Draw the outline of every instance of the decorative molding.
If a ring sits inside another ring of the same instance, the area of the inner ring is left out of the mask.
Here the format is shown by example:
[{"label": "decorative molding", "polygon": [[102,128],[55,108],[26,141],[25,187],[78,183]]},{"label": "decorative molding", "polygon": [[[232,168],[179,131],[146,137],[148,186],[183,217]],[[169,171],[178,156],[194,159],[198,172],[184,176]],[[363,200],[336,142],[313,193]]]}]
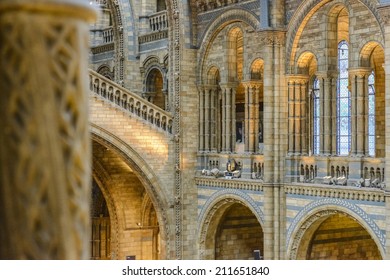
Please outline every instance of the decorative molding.
[{"label": "decorative molding", "polygon": [[238,203],[248,207],[257,218],[261,226],[264,227],[264,223],[265,219],[264,214],[257,203],[247,194],[239,190],[221,190],[213,194],[206,202],[202,208],[201,212],[198,217],[198,226],[200,234],[198,239],[199,241],[199,259],[204,259],[205,255],[205,250],[206,238],[209,227],[215,214],[223,205],[228,204]]},{"label": "decorative molding", "polygon": [[110,43],[93,47],[91,49],[92,54],[98,54],[106,52],[113,51],[115,46],[113,42]]},{"label": "decorative molding", "polygon": [[369,201],[381,203],[385,203],[385,196],[383,190],[369,188],[369,189],[364,188],[350,187],[340,186],[336,187],[332,187],[328,185],[318,186],[309,186],[301,184],[297,184],[295,185],[285,185],[284,187],[286,195],[292,194],[293,195],[319,197],[351,200],[358,201]]},{"label": "decorative molding", "polygon": [[245,191],[254,191],[263,192],[263,185],[262,181],[246,180],[248,181],[241,179],[227,179],[219,178],[201,177],[197,176],[199,177],[195,177],[195,182],[197,186],[208,186],[218,188],[233,189]]},{"label": "decorative molding", "polygon": [[[365,222],[362,226],[368,228],[375,236],[381,246],[381,252],[384,252],[386,238],[382,231],[366,212],[356,205],[343,199],[333,198],[327,198],[315,201],[305,206],[295,217],[287,231],[286,241],[290,243],[286,244],[289,255],[288,259],[296,259],[297,254],[297,250],[306,230],[316,221],[322,217],[332,215],[338,213],[350,214],[354,218],[359,218],[360,223]],[[326,207],[326,209],[322,208]]]}]

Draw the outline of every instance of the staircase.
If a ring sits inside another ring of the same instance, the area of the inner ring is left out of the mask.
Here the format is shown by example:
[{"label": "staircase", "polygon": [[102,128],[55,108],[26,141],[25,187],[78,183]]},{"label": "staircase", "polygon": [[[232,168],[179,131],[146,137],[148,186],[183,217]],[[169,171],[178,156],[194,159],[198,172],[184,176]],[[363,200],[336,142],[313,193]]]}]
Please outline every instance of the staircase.
[{"label": "staircase", "polygon": [[151,103],[134,93],[110,80],[90,69],[89,72],[90,89],[92,94],[94,94],[96,98],[102,99],[106,102],[111,103],[112,106],[126,112],[132,116],[149,124],[159,130],[161,130],[169,134],[172,134],[173,118],[170,113]]}]

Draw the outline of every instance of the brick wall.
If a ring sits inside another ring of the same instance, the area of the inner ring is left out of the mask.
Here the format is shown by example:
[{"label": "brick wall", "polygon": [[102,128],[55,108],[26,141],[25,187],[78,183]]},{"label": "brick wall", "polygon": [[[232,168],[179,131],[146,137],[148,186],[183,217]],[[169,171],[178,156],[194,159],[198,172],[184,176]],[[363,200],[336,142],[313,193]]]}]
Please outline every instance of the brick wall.
[{"label": "brick wall", "polygon": [[331,259],[336,260],[352,260],[356,259],[363,260],[372,260],[381,259],[380,253],[375,243],[366,230],[362,226],[352,219],[342,215],[336,214],[323,222],[314,234],[313,238],[309,247],[308,259],[323,260]]},{"label": "brick wall", "polygon": [[220,224],[217,232],[215,254],[216,259],[253,259],[253,250],[259,250],[263,254],[263,234],[262,229],[256,218],[249,209],[244,206],[239,204],[235,204],[228,210]]}]

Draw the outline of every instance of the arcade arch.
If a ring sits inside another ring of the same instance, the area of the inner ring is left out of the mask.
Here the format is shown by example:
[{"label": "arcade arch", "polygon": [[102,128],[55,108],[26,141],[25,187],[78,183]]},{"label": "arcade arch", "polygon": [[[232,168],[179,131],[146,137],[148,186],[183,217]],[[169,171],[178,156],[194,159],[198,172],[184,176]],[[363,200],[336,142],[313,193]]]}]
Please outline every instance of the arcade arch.
[{"label": "arcade arch", "polygon": [[[163,211],[164,195],[156,192],[158,187],[152,185],[143,170],[148,167],[143,166],[141,170],[137,163],[137,156],[133,160],[126,147],[118,148],[117,144],[105,140],[104,133],[99,136],[93,133],[93,176],[94,188],[98,188],[102,194],[92,201],[92,209],[103,209],[102,205],[107,205],[107,212],[99,213],[95,211],[91,214],[91,218],[104,218],[91,223],[96,227],[92,232],[96,236],[92,236],[92,241],[102,241],[103,236],[111,239],[104,246],[93,247],[94,259],[100,259],[104,257],[112,259],[124,259],[128,257],[138,259],[166,259],[169,245],[166,213]],[[109,225],[111,228],[110,232],[103,228]]]}]

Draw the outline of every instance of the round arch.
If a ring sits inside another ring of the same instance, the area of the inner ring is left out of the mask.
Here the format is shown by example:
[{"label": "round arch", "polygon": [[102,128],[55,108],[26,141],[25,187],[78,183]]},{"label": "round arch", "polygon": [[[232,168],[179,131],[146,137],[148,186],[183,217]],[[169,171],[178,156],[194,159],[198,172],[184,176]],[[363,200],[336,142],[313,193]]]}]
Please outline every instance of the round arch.
[{"label": "round arch", "polygon": [[[211,45],[218,33],[224,29],[227,25],[234,23],[243,23],[248,26],[253,30],[256,30],[259,25],[258,18],[251,13],[247,11],[242,9],[235,8],[228,10],[222,14],[213,21],[206,28],[204,33],[199,40],[199,46],[200,44],[198,59],[198,80],[200,80],[203,76],[204,67],[206,55]],[[245,30],[242,26],[240,30]]]},{"label": "round arch", "polygon": [[109,180],[109,175],[101,165],[98,161],[93,161],[94,163],[93,165],[92,176],[99,188],[102,193],[107,205],[108,210],[110,219],[111,229],[111,258],[114,259],[119,255],[119,250],[120,250],[118,241],[119,239],[119,226],[118,217],[114,201],[111,195],[106,186],[107,186],[106,181]]},{"label": "round arch", "polygon": [[[95,141],[101,145],[115,151],[117,155],[121,157],[126,164],[131,167],[144,187],[155,207],[158,221],[160,225],[161,235],[162,250],[161,254],[163,258],[169,259],[169,252],[171,244],[169,237],[169,229],[168,214],[165,212],[168,207],[168,201],[162,189],[158,178],[147,164],[138,153],[133,150],[129,145],[107,131],[94,124],[90,124],[90,129],[92,140]],[[109,205],[109,196],[107,202]],[[104,195],[103,189],[102,191]]]},{"label": "round arch", "polygon": [[370,62],[371,57],[374,52],[376,48],[380,47],[384,54],[384,48],[382,43],[375,40],[370,40],[367,42],[362,42],[362,43],[359,47],[359,66],[364,67],[370,67],[371,61]]},{"label": "round arch", "polygon": [[198,219],[198,223],[199,233],[198,237],[199,243],[199,259],[213,259],[215,254],[214,249],[215,241],[213,236],[214,236],[218,226],[224,214],[228,208],[235,204],[240,204],[248,208],[256,218],[261,228],[264,228],[264,215],[259,206],[248,194],[237,190],[223,190],[215,193],[209,198],[203,207]]},{"label": "round arch", "polygon": [[[286,38],[286,52],[287,56],[286,65],[286,69],[290,69],[289,64],[296,60],[296,56],[297,46],[301,35],[305,26],[310,19],[321,7],[330,2],[333,2],[330,0],[304,0],[300,5],[295,12],[288,24]],[[384,33],[384,25],[380,15],[375,4],[371,1],[367,0],[359,0],[372,14],[375,18],[379,24],[383,39]],[[348,13],[352,16],[353,12],[348,2],[348,1],[339,0],[334,4],[342,4],[348,9]]]},{"label": "round arch", "polygon": [[330,198],[326,199],[322,199],[311,203],[298,213],[293,221],[287,231],[287,254],[286,252],[287,259],[297,259],[298,249],[302,244],[306,233],[312,226],[316,227],[327,218],[335,214],[346,214],[359,223],[362,228],[366,230],[374,241],[383,259],[385,255],[385,237],[382,232],[373,220],[358,206],[342,199]]}]

